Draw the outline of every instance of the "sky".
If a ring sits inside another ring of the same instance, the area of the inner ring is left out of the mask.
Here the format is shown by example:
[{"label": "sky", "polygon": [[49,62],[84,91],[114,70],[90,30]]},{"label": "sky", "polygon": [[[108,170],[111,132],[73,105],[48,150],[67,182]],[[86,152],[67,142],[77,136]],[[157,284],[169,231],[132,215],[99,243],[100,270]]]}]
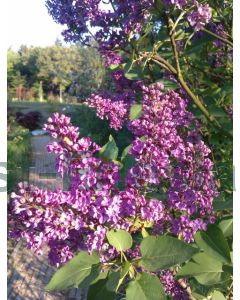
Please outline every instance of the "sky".
[{"label": "sky", "polygon": [[17,51],[21,45],[34,46],[42,46],[42,47],[54,44],[57,38],[63,39],[61,36],[61,32],[64,28],[64,26],[55,23],[51,16],[49,15],[46,7],[45,6],[45,0],[7,0],[7,46]]}]

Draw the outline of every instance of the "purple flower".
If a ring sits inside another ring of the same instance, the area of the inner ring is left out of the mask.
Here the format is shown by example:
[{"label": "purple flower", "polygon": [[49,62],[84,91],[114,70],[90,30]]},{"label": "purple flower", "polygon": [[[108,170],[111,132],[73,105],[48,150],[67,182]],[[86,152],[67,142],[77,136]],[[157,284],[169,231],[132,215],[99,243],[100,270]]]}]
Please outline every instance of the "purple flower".
[{"label": "purple flower", "polygon": [[196,9],[191,11],[189,15],[188,16],[188,20],[191,26],[195,28],[193,29],[196,31],[202,30],[200,29],[205,26],[211,20],[212,16],[211,8],[210,8],[208,4],[207,5],[203,5],[198,2],[199,1],[194,0],[194,4],[196,7]]}]

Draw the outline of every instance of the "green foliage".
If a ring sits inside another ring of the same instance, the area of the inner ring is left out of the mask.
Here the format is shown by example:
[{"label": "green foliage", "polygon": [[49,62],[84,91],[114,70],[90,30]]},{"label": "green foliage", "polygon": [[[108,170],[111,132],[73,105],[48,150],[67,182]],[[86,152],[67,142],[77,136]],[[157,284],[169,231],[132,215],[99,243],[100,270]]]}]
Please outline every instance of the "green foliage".
[{"label": "green foliage", "polygon": [[168,89],[170,90],[174,90],[178,88],[178,87],[177,83],[171,80],[162,79],[160,80],[156,80],[159,82],[163,84],[165,89],[168,90]]},{"label": "green foliage", "polygon": [[130,119],[131,121],[135,119],[140,118],[142,114],[142,105],[140,104],[133,104],[132,106],[131,104],[130,113]]},{"label": "green foliage", "polygon": [[218,227],[222,230],[224,237],[231,237],[233,234],[233,217],[231,216],[226,216],[222,218],[218,225]]},{"label": "green foliage", "polygon": [[223,264],[218,260],[204,253],[200,253],[196,255],[195,255],[190,262],[189,262],[177,273],[177,277],[193,277],[201,284],[207,286],[218,285],[216,284],[223,286],[224,283],[229,282],[230,278],[230,274],[223,271]]},{"label": "green foliage", "polygon": [[[210,295],[212,300],[224,300],[232,280],[232,261],[231,257],[233,225],[232,214],[233,169],[232,158],[232,119],[226,111],[232,104],[232,61],[230,48],[226,45],[219,49],[213,45],[217,38],[204,30],[198,35],[186,24],[186,14],[182,16],[177,8],[173,7],[167,12],[175,25],[175,46],[171,40],[162,1],[157,0],[151,11],[151,20],[143,25],[143,31],[133,38],[123,55],[124,63],[118,66],[111,66],[111,71],[122,70],[128,80],[143,80],[147,84],[158,82],[163,83],[166,89],[179,89],[182,78],[195,97],[190,97],[188,109],[200,120],[200,128],[204,141],[211,149],[211,159],[214,163],[213,169],[220,195],[213,204],[216,213],[217,225],[210,225],[206,232],[198,232],[195,236],[195,242],[192,246],[172,236],[149,236],[150,230],[143,227],[138,235],[133,232],[132,236],[124,230],[110,230],[107,234],[107,242],[121,252],[121,258],[116,258],[107,265],[104,273],[100,273],[100,262],[96,256],[81,252],[56,273],[46,289],[65,289],[73,286],[80,287],[89,287],[87,300],[116,299],[121,294],[125,300],[137,299],[142,300],[168,299],[158,278],[149,273],[169,268],[176,274],[176,279],[187,277],[191,287],[193,297],[204,300]],[[8,90],[15,92],[17,86],[25,86],[33,89],[37,98],[41,80],[45,97],[51,90],[55,98],[64,92],[83,101],[92,92],[107,85],[111,88],[111,81],[107,79],[100,57],[93,48],[87,49],[80,46],[72,46],[66,49],[58,44],[52,47],[29,49],[23,46],[17,54],[11,50],[8,54]],[[117,161],[120,153],[121,179],[118,187],[122,189],[128,171],[135,162],[134,156],[128,154],[132,137],[125,127],[117,133],[108,128],[108,123],[100,120],[84,105],[71,112],[74,124],[80,126],[81,134],[90,136],[93,140],[102,146],[100,157],[107,161]],[[231,1],[208,1],[212,8],[214,24],[223,23],[226,37],[231,42],[232,30],[232,10]],[[142,257],[131,261],[124,251],[131,248],[134,243],[140,246]],[[166,200],[166,190],[158,190],[145,194],[146,199]],[[130,121],[141,117],[143,105],[133,104],[130,110]],[[171,71],[171,65],[174,70],[177,66],[181,69],[180,76],[174,72],[174,80],[165,79]],[[205,107],[212,118],[207,117],[196,103],[196,99]],[[133,220],[138,228],[144,225],[140,220]],[[142,267],[145,273],[139,273],[138,267]],[[217,59],[220,59],[220,64],[216,66]],[[177,58],[173,49],[179,53]],[[160,57],[160,62],[153,58]]]},{"label": "green foliage", "polygon": [[120,173],[121,177],[119,185],[118,185],[120,189],[123,189],[125,185],[125,180],[128,174],[129,169],[132,168],[135,163],[135,157],[132,155],[128,153],[131,147],[131,145],[128,145],[123,151],[121,156],[121,160],[122,168],[120,169]]},{"label": "green foliage", "polygon": [[214,291],[212,295],[212,300],[225,300],[226,299],[222,293],[218,291]]},{"label": "green foliage", "polygon": [[116,248],[119,251],[123,251],[127,250],[132,247],[132,238],[130,234],[126,231],[122,230],[119,230],[117,231],[112,230],[107,233],[107,237],[109,244]]},{"label": "green foliage", "polygon": [[143,273],[141,274],[139,273],[134,281],[130,282],[126,290],[126,300],[134,300],[138,299],[145,300],[166,300],[166,296],[162,285],[160,282],[158,277],[154,275],[151,275],[147,273]]},{"label": "green foliage", "polygon": [[160,269],[166,269],[175,265],[180,264],[191,258],[195,254],[199,251],[199,250],[189,245],[184,242],[179,240],[176,238],[168,236],[160,236],[156,237],[150,236],[143,239],[140,246],[142,257],[139,263],[140,266],[149,271],[156,271]]},{"label": "green foliage", "polygon": [[109,275],[107,283],[106,282],[106,287],[108,291],[114,291],[112,292],[116,291],[119,285],[119,280],[120,282],[121,275],[120,271],[116,272],[113,272]]},{"label": "green foliage", "polygon": [[103,146],[99,152],[99,156],[104,160],[108,161],[117,160],[118,154],[118,148],[114,139],[110,134],[109,138],[109,142]]},{"label": "green foliage", "polygon": [[106,287],[107,279],[103,279],[96,282],[96,283],[90,286],[88,292],[87,296],[87,300],[115,300],[115,293],[111,291],[109,291]]},{"label": "green foliage", "polygon": [[123,67],[125,77],[130,80],[138,80],[143,79],[144,75],[143,69],[141,65],[137,64],[133,61],[130,61],[124,65],[124,69]]},{"label": "green foliage", "polygon": [[48,291],[57,290],[63,290],[67,289],[71,287],[79,287],[83,288],[88,286],[95,279],[96,279],[100,272],[100,265],[98,256],[95,252],[91,256],[86,252],[83,251],[78,254],[55,273],[51,280],[48,284],[45,289]]},{"label": "green foliage", "polygon": [[205,232],[197,232],[195,236],[195,240],[199,248],[203,249],[205,253],[212,257],[217,259],[225,263],[231,263],[230,250],[227,242],[225,238],[224,237],[223,233],[219,227],[215,225],[209,225],[207,231]]},{"label": "green foliage", "polygon": [[7,157],[8,155],[7,170],[7,187],[8,193],[12,192],[16,187],[19,182],[28,180],[30,162],[31,158],[30,154],[31,148],[29,135],[29,131],[21,126],[17,124],[14,118],[10,117],[8,124]]},{"label": "green foliage", "polygon": [[210,277],[212,278],[213,276],[218,278],[222,273],[223,272],[222,268],[222,264],[220,261],[213,258],[209,256],[204,253],[198,253],[193,257],[191,261],[186,264],[177,274],[178,277],[187,277],[192,276],[196,278],[196,279],[200,278],[200,281],[205,282],[201,284],[205,284],[208,280],[210,283]]},{"label": "green foliage", "polygon": [[[62,96],[65,100],[72,101],[83,101],[92,93],[98,89],[110,84],[103,66],[102,60],[98,52],[92,47],[88,48],[77,45],[73,45],[69,47],[65,47],[57,43],[57,44],[43,48],[39,47],[31,47],[21,46],[18,52],[15,52],[11,49],[8,50],[8,99],[17,98],[21,100],[25,98],[29,100],[39,99],[40,95],[40,86],[43,85],[44,98],[50,101],[62,101]],[[16,90],[21,89],[20,95]]]}]

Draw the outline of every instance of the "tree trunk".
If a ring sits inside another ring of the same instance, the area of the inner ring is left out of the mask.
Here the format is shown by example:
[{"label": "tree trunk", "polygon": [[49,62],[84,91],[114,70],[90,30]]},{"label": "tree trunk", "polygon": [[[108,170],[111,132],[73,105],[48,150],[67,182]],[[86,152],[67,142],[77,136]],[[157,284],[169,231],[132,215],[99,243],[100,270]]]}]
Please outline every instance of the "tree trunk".
[{"label": "tree trunk", "polygon": [[62,88],[60,84],[59,97],[59,102],[62,103],[63,103],[62,94]]},{"label": "tree trunk", "polygon": [[39,94],[39,98],[40,102],[43,102],[43,94],[42,81],[40,81]]}]

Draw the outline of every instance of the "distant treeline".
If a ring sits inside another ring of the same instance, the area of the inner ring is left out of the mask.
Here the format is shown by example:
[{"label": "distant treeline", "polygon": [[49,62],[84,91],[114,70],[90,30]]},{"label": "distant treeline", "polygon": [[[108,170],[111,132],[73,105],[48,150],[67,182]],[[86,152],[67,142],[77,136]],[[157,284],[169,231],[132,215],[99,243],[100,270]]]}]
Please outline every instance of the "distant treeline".
[{"label": "distant treeline", "polygon": [[54,46],[43,47],[31,47],[23,46],[16,52],[11,49],[8,50],[7,79],[8,79],[8,100],[27,100],[63,102],[79,102],[83,101],[92,93],[108,85],[108,79],[101,57],[94,47],[87,48],[79,45],[74,45],[67,47],[62,45],[57,41]]}]

